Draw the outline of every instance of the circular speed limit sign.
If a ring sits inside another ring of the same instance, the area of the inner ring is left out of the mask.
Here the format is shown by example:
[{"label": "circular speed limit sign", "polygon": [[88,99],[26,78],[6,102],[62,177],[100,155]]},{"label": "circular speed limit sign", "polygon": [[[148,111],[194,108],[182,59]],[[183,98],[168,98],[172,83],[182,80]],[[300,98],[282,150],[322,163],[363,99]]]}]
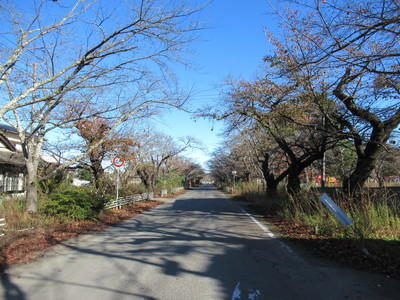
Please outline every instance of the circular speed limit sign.
[{"label": "circular speed limit sign", "polygon": [[124,159],[121,157],[116,157],[113,159],[113,163],[115,167],[120,167],[124,165]]}]

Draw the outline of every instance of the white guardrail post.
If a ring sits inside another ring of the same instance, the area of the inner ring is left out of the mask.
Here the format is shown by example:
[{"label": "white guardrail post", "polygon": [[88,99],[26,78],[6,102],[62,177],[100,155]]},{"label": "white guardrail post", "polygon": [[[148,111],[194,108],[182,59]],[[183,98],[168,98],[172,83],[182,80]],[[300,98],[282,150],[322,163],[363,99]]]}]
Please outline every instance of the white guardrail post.
[{"label": "white guardrail post", "polygon": [[4,227],[6,223],[5,218],[0,218],[0,236],[4,236],[4,232],[2,228],[3,227]]}]

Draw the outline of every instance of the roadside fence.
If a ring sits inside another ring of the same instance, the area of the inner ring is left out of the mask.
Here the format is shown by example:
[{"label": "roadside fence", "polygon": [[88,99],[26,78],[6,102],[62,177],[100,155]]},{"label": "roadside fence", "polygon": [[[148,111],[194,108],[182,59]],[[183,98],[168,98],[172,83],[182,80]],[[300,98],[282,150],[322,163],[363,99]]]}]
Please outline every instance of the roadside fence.
[{"label": "roadside fence", "polygon": [[121,208],[121,206],[133,203],[139,201],[147,200],[150,199],[150,201],[153,197],[153,193],[145,193],[141,194],[135,195],[119,198],[114,200],[112,200],[106,203],[104,209],[106,210],[114,208]]},{"label": "roadside fence", "polygon": [[4,234],[4,230],[1,228],[4,227],[6,224],[5,218],[0,218],[0,236],[3,236]]}]

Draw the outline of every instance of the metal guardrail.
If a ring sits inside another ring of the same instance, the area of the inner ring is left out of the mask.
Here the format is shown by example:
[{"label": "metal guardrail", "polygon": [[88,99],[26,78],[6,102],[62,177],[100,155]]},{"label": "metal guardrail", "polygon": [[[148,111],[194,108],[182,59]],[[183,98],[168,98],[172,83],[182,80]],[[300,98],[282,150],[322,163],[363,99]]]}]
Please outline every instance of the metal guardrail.
[{"label": "metal guardrail", "polygon": [[144,193],[142,194],[134,195],[120,198],[110,201],[106,203],[104,209],[106,210],[114,208],[119,208],[123,206],[124,205],[130,204],[139,201],[141,201],[154,198],[153,197],[153,193]]}]

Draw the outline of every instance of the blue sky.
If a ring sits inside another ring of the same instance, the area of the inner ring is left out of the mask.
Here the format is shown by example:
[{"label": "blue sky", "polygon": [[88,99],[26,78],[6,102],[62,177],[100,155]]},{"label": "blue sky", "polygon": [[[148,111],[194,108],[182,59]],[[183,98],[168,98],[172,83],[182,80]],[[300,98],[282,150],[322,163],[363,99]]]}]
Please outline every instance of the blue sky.
[{"label": "blue sky", "polygon": [[[272,32],[276,24],[272,15],[267,13],[271,11],[267,0],[211,0],[212,2],[206,9],[201,12],[200,19],[205,22],[208,29],[201,31],[199,41],[193,44],[194,54],[187,57],[197,69],[195,70],[177,66],[176,71],[181,87],[187,90],[192,90],[193,95],[187,108],[191,110],[198,109],[206,105],[217,105],[222,96],[220,87],[228,76],[250,80],[254,78],[255,74],[261,65],[263,56],[268,55],[271,48],[264,31],[265,27]],[[193,120],[190,114],[180,111],[170,111],[164,116],[157,118],[156,128],[161,131],[178,139],[180,137],[192,136],[203,143],[204,150],[194,150],[187,155],[205,167],[211,153],[223,139],[220,135],[223,129],[223,123],[201,119]],[[196,6],[209,0],[187,0]],[[51,2],[46,2],[47,10],[58,6]],[[19,0],[14,3],[24,4],[26,0]]]},{"label": "blue sky", "polygon": [[[188,106],[192,109],[198,108],[207,104],[216,105],[221,96],[221,86],[226,78],[231,75],[237,78],[252,80],[262,63],[262,57],[270,53],[271,46],[264,32],[265,28],[272,31],[276,23],[273,16],[269,13],[270,9],[266,0],[215,0],[202,14],[202,17],[207,23],[210,28],[201,32],[201,41],[194,45],[195,54],[189,57],[192,62],[200,67],[198,70],[179,70],[177,74],[183,88],[189,88],[194,86],[194,94]],[[224,138],[219,136],[223,129],[223,123],[200,119],[193,120],[191,115],[181,111],[173,111],[162,117],[156,126],[165,133],[175,137],[192,136],[196,138],[204,144],[204,151],[195,150],[187,154],[205,167],[205,162],[210,158],[210,154]]]}]

